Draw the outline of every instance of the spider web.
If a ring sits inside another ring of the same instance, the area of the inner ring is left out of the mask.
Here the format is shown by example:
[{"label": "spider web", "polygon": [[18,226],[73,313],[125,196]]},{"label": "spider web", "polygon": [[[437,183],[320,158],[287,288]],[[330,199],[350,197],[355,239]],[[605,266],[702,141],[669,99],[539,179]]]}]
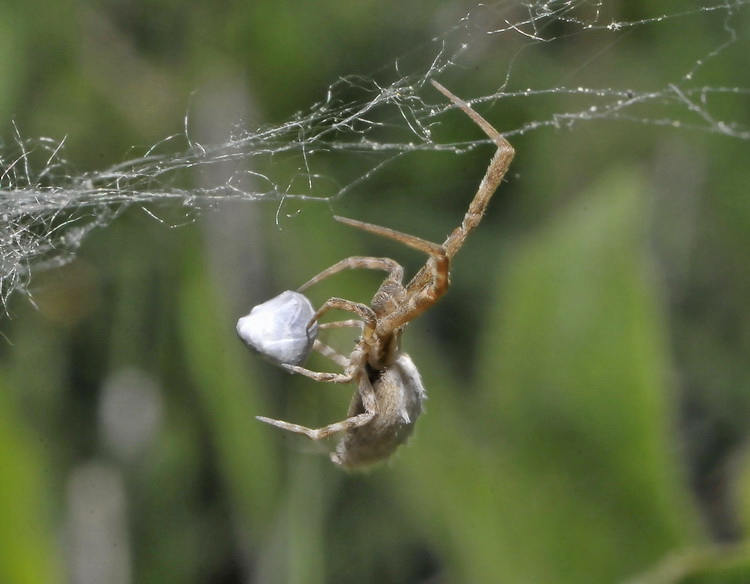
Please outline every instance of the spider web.
[{"label": "spider web", "polygon": [[[714,85],[710,73],[728,60],[746,61],[749,0],[709,3],[641,20],[618,19],[604,0],[540,0],[477,5],[465,14],[455,16],[440,34],[402,58],[367,76],[350,76],[336,80],[321,99],[282,124],[251,130],[237,128],[229,140],[218,144],[202,144],[192,138],[190,114],[186,114],[184,133],[167,138],[140,155],[100,171],[76,174],[65,158],[63,142],[46,139],[25,139],[17,131],[8,144],[0,143],[0,212],[4,226],[0,238],[0,301],[4,304],[13,292],[26,292],[33,271],[69,262],[91,230],[107,226],[123,209],[137,204],[153,215],[154,206],[179,206],[192,216],[225,199],[246,200],[330,200],[340,198],[402,156],[418,151],[467,151],[484,141],[447,143],[434,140],[431,131],[447,105],[427,84],[434,77],[451,87],[450,76],[469,79],[473,69],[481,67],[485,78],[488,70],[496,81],[489,94],[471,99],[471,103],[548,100],[547,115],[515,127],[501,126],[506,137],[550,128],[569,129],[597,121],[614,121],[720,134],[728,139],[749,140],[750,128],[738,119],[721,119],[719,112],[741,110],[725,108],[728,99],[746,103],[750,90],[750,82],[738,77],[736,84]],[[717,44],[685,52],[682,69],[634,88],[619,80],[610,49],[633,32],[658,34],[698,27],[719,32]],[[535,64],[539,54],[558,55],[566,50],[573,55],[560,58],[560,75],[545,86],[529,86],[523,73]],[[332,162],[343,157],[350,174],[331,175]],[[200,180],[201,175],[230,177],[212,185]],[[218,165],[229,170],[223,173],[208,173]]]}]

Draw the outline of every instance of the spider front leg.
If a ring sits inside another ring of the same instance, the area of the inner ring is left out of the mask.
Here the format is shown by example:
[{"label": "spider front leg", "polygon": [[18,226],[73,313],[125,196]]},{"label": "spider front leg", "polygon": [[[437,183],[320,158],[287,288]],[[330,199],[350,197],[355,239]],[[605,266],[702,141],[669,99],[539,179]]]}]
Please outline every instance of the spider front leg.
[{"label": "spider front leg", "polygon": [[407,246],[430,255],[428,262],[405,288],[406,296],[404,301],[395,309],[379,320],[377,324],[377,334],[381,336],[388,334],[412,320],[425,311],[447,292],[450,284],[449,276],[450,268],[450,255],[446,247],[423,239],[388,228],[343,217],[335,216],[335,220],[368,232],[398,241]]},{"label": "spider front leg", "polygon": [[[349,383],[355,379],[357,372],[361,371],[364,367],[366,356],[365,348],[361,340],[346,361],[345,373],[320,372],[311,370],[304,367],[287,364],[279,364],[282,368],[291,373],[295,373],[300,374],[320,382],[327,382],[343,384]],[[321,353],[327,356],[328,350],[327,346],[320,342],[317,348]],[[333,362],[337,362],[337,358],[332,358]],[[329,351],[335,353],[333,349]]]},{"label": "spider front leg", "polygon": [[307,282],[298,288],[298,292],[302,292],[311,286],[337,273],[347,269],[367,269],[380,270],[388,272],[388,279],[397,282],[401,282],[403,277],[403,267],[394,260],[387,258],[381,258],[365,256],[351,256],[340,261],[326,269],[312,278]]},{"label": "spider front leg", "polygon": [[[323,304],[313,316],[308,326],[312,326],[320,317],[330,310],[337,309],[356,313],[363,321],[363,332],[362,337],[366,339],[371,337],[377,322],[376,317],[371,308],[363,304],[339,298],[331,298]],[[356,369],[352,361],[359,361],[353,357],[349,357],[347,369],[344,374],[314,371],[304,367],[288,364],[281,364],[281,367],[289,372],[304,375],[317,381],[339,383],[348,383],[353,380],[353,376]],[[321,343],[317,345],[319,352],[330,357],[329,353],[334,351],[328,348],[321,350],[325,346]],[[348,326],[352,321],[344,321]],[[333,361],[338,362],[334,356]],[[356,349],[353,356],[357,353]]]},{"label": "spider front leg", "polygon": [[468,235],[478,226],[494,193],[506,174],[514,156],[514,148],[499,132],[467,103],[453,94],[439,83],[432,79],[433,86],[449,99],[478,125],[483,131],[496,145],[497,149],[471,202],[462,222],[448,237],[443,244],[449,258],[453,258],[460,249]]},{"label": "spider front leg", "polygon": [[350,431],[370,423],[377,413],[377,403],[373,387],[366,374],[362,374],[359,378],[358,389],[365,409],[363,413],[352,416],[342,421],[331,424],[321,428],[313,429],[281,420],[277,420],[259,416],[255,419],[288,431],[302,434],[316,441],[324,439],[336,433],[344,431]]},{"label": "spider front leg", "polygon": [[354,313],[362,319],[363,325],[363,337],[368,337],[375,328],[377,322],[377,318],[372,308],[364,304],[340,298],[333,297],[326,301],[315,313],[311,319],[308,328],[312,326],[326,313],[331,310],[340,310]]},{"label": "spider front leg", "polygon": [[[316,339],[312,349],[329,359],[346,370],[350,363],[350,359],[342,355],[331,347]],[[362,330],[364,326],[363,320],[349,319],[351,320],[337,321],[325,323],[320,323],[318,327],[320,329],[349,328],[358,328]]]},{"label": "spider front leg", "polygon": [[348,367],[349,363],[349,359],[336,351],[336,350],[316,339],[313,346],[313,349],[325,357],[329,359],[344,369]]}]

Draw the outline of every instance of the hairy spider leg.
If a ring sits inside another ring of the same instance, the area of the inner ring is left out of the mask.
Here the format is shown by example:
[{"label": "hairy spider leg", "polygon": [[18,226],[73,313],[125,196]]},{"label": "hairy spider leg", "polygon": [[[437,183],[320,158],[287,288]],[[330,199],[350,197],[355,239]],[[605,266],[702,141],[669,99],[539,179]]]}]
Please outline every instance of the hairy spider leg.
[{"label": "hairy spider leg", "polygon": [[[432,80],[433,86],[449,99],[478,125],[497,146],[497,150],[491,161],[476,193],[472,200],[461,224],[448,237],[443,244],[449,258],[453,258],[462,246],[466,238],[479,224],[485,212],[491,198],[507,172],[515,153],[511,144],[488,122],[467,103],[452,93],[436,81]],[[425,278],[420,272],[417,277]]]},{"label": "hairy spider leg", "polygon": [[398,241],[408,246],[431,255],[440,256],[445,255],[442,246],[415,236],[384,227],[340,216],[333,216],[335,220],[362,230],[369,232]]},{"label": "hairy spider leg", "polygon": [[[499,186],[509,167],[514,156],[514,150],[511,144],[487,121],[464,101],[456,96],[436,81],[432,80],[433,85],[476,123],[496,145],[497,149],[464,216],[461,225],[454,229],[444,242],[442,246],[448,259],[452,260],[461,248],[469,234],[478,226],[482,219],[492,196]],[[406,287],[408,298],[419,296],[419,291],[430,285],[434,278],[434,268],[428,263],[420,269]],[[415,314],[407,310],[403,314]]]},{"label": "hairy spider leg", "polygon": [[[332,361],[343,368],[346,369],[349,364],[349,358],[340,354],[333,348],[316,339],[314,342],[313,349],[325,357],[329,358]],[[338,321],[318,324],[319,329],[352,328],[359,328],[361,331],[364,327],[364,321],[353,319]]]},{"label": "hairy spider leg", "polygon": [[319,353],[344,369],[349,365],[349,359],[339,353],[333,348],[317,339],[313,343],[313,349]]},{"label": "hairy spider leg", "polygon": [[360,372],[364,369],[367,355],[364,345],[360,340],[348,358],[344,373],[322,372],[315,371],[299,366],[288,364],[279,364],[282,368],[291,373],[300,374],[320,382],[325,382],[346,384],[354,380]]},{"label": "hairy spider leg", "polygon": [[366,375],[360,375],[358,381],[358,389],[365,411],[359,414],[351,416],[344,420],[318,429],[314,429],[280,420],[273,419],[257,415],[258,420],[288,431],[302,434],[314,440],[322,440],[336,433],[344,431],[350,431],[367,424],[372,421],[377,412],[377,403],[375,393],[371,383]]},{"label": "hairy spider leg", "polygon": [[[389,258],[380,258],[364,256],[351,256],[340,261],[319,273],[297,289],[300,292],[328,277],[347,269],[374,269],[389,272],[385,282],[391,282],[402,288],[403,268],[398,262]],[[355,313],[364,321],[363,328],[363,338],[369,339],[375,329],[376,315],[369,306],[338,298],[331,298],[318,309],[311,319],[308,328],[312,326],[326,312],[332,309],[339,309]]]},{"label": "hairy spider leg", "polygon": [[[406,295],[404,303],[391,313],[383,316],[377,323],[377,335],[384,336],[394,331],[425,311],[447,292],[449,285],[450,258],[447,253],[445,247],[412,235],[407,234],[388,228],[338,216],[333,216],[337,221],[363,230],[378,235],[398,241],[409,247],[421,251],[430,255],[430,259],[410,283],[406,287]],[[420,278],[419,285],[414,285],[416,279]]]},{"label": "hairy spider leg", "polygon": [[350,383],[354,378],[354,372],[349,370],[351,367],[351,360],[350,358],[346,373],[318,372],[300,366],[282,363],[279,366],[288,372],[303,375],[316,381],[325,382],[345,384]]},{"label": "hairy spider leg", "polygon": [[403,267],[394,260],[387,258],[381,258],[362,256],[351,256],[340,261],[319,273],[297,289],[299,293],[324,279],[344,270],[349,269],[367,269],[382,270],[388,272],[388,279],[400,283],[403,278]]},{"label": "hairy spider leg", "polygon": [[354,319],[346,320],[323,323],[319,323],[318,327],[321,329],[345,328],[349,327],[356,328],[362,328],[364,325],[363,321]]},{"label": "hairy spider leg", "polygon": [[308,328],[330,310],[339,310],[351,312],[359,316],[363,320],[362,339],[370,339],[377,323],[377,318],[375,313],[372,308],[364,304],[340,298],[334,297],[329,299],[316,311],[311,320]]},{"label": "hairy spider leg", "polygon": [[438,297],[447,290],[449,283],[449,275],[450,259],[444,246],[425,240],[419,237],[408,234],[384,227],[340,216],[334,216],[334,219],[340,222],[371,233],[395,240],[407,246],[430,255],[434,259],[436,275],[435,280],[435,288],[441,291]]},{"label": "hairy spider leg", "polygon": [[[283,363],[279,365],[289,372],[303,375],[317,381],[344,384],[351,382],[355,377],[356,371],[364,365],[364,355],[363,340],[359,340],[354,350],[349,357],[340,354],[336,350],[315,338],[313,349],[344,369],[344,373],[319,372],[300,366]],[[363,327],[364,322],[355,320],[346,320],[327,324],[332,325],[351,326],[358,328]]]}]

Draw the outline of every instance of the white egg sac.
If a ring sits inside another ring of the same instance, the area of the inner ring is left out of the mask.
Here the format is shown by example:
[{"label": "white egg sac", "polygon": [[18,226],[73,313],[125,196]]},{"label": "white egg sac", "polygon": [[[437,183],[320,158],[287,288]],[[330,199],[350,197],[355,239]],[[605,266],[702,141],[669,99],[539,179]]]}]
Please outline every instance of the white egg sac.
[{"label": "white egg sac", "polygon": [[315,312],[311,303],[304,295],[294,291],[285,291],[277,296],[253,308],[249,314],[239,319],[236,327],[239,337],[254,351],[275,363],[297,365],[303,364],[311,352],[317,333],[317,322],[307,329]]}]

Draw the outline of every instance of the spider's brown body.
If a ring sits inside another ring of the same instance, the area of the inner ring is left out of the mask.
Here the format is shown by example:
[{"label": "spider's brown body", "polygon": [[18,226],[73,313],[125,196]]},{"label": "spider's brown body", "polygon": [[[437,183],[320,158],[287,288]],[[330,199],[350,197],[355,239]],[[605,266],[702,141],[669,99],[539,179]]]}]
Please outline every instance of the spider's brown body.
[{"label": "spider's brown body", "polygon": [[[403,353],[399,353],[394,362],[380,371],[371,371],[376,415],[367,423],[352,429],[345,433],[331,457],[334,462],[347,468],[362,467],[386,459],[412,434],[417,418],[422,412],[424,400],[426,396],[418,371],[410,357]],[[354,417],[366,413],[361,393],[356,391],[347,416]]]},{"label": "spider's brown body", "polygon": [[346,467],[360,467],[388,458],[398,446],[407,440],[422,409],[425,393],[418,371],[410,357],[400,351],[400,339],[405,325],[433,305],[448,290],[450,263],[472,230],[479,224],[491,197],[506,173],[514,154],[512,146],[485,120],[467,104],[433,80],[433,85],[471,118],[495,143],[497,150],[462,222],[441,245],[383,227],[339,217],[334,219],[375,234],[390,238],[428,254],[430,258],[409,283],[403,284],[403,268],[393,259],[359,256],[349,257],[328,268],[299,288],[300,292],[319,281],[343,270],[357,268],[382,270],[388,274],[374,296],[370,306],[339,298],[331,298],[317,310],[309,325],[316,323],[326,312],[335,309],[354,313],[359,319],[319,324],[320,328],[356,326],[362,328],[362,334],[350,356],[344,357],[319,341],[315,340],[314,349],[343,367],[344,373],[317,372],[295,365],[281,365],[291,372],[302,374],[319,381],[341,383],[356,382],[358,388],[350,407],[347,419],[319,429],[313,429],[283,421],[260,417],[263,422],[319,440],[341,431],[346,433],[331,457],[334,462]]}]

